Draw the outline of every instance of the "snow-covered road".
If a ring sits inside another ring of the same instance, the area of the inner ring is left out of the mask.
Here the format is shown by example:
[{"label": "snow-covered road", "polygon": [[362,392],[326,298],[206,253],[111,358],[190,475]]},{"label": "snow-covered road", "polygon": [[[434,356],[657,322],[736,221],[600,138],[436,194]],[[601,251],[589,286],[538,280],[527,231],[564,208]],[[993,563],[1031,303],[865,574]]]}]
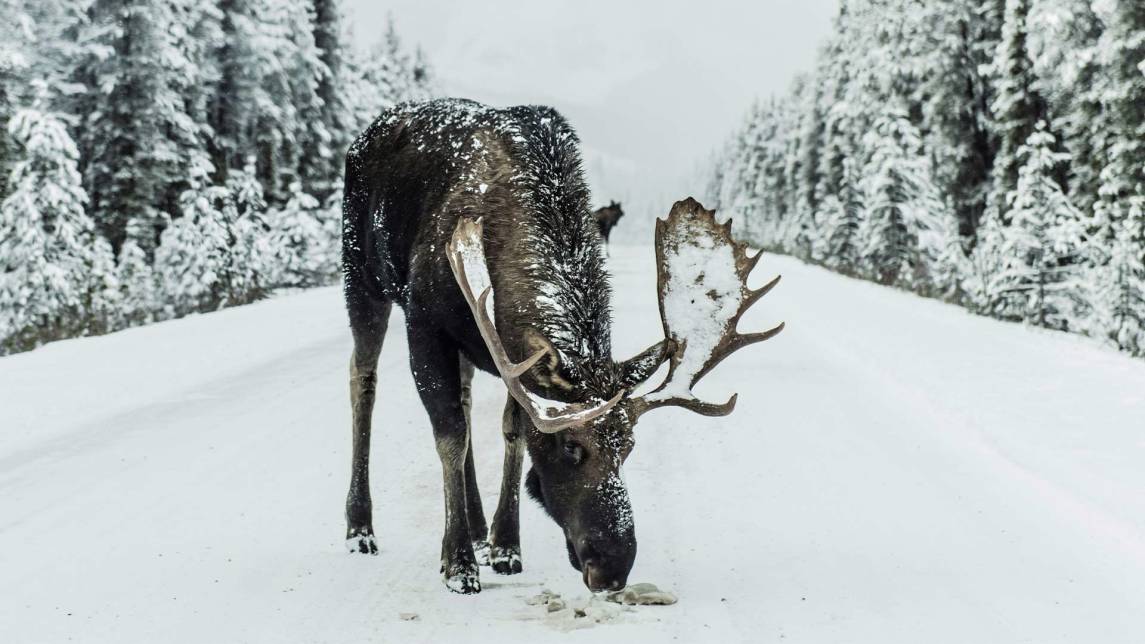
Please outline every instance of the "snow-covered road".
[{"label": "snow-covered road", "polygon": [[[546,587],[573,598],[588,594],[566,560],[561,534],[531,502],[522,502],[523,575],[502,578],[483,568],[483,593],[472,598],[449,594],[437,575],[442,518],[441,475],[430,431],[407,370],[405,340],[397,310],[382,354],[372,473],[380,557],[351,556],[342,547],[350,446],[347,380],[350,340],[338,289],[322,289],[98,338],[63,342],[0,360],[0,642],[285,642],[547,641],[892,642],[1145,642],[1145,364],[1072,337],[974,317],[957,308],[841,277],[779,257],[768,257],[757,270],[758,283],[780,271],[785,281],[744,320],[743,329],[762,329],[786,319],[788,329],[774,340],[736,355],[707,378],[700,391],[715,399],[739,390],[739,409],[728,419],[706,419],[676,409],[658,412],[642,421],[627,469],[641,548],[630,581],[651,581],[681,597],[675,606],[642,608],[605,624],[547,618],[543,608],[523,601]],[[617,353],[626,355],[648,345],[659,333],[650,248],[613,248]],[[501,457],[502,384],[485,375],[475,381],[475,450],[486,509],[495,507]]]}]

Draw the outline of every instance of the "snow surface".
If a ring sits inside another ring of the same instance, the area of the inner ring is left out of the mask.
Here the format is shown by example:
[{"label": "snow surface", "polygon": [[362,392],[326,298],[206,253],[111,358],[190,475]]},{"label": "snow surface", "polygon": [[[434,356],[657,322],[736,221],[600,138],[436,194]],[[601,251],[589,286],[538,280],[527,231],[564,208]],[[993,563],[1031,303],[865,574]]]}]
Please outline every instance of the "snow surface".
[{"label": "snow surface", "polygon": [[[382,356],[372,475],[379,557],[346,554],[342,513],[351,460],[347,372],[351,342],[338,289],[322,289],[101,337],[61,342],[0,360],[0,642],[415,642],[424,641],[761,642],[1141,642],[1145,634],[1145,364],[1078,338],[975,317],[962,310],[768,255],[756,272],[758,281],[781,272],[785,282],[744,316],[742,332],[789,323],[783,335],[730,357],[700,384],[700,397],[741,393],[731,417],[706,419],[680,409],[656,410],[637,427],[637,447],[626,466],[640,547],[631,582],[651,582],[680,598],[673,606],[638,606],[599,623],[525,602],[547,587],[574,606],[587,602],[588,592],[568,565],[561,533],[532,502],[522,499],[523,575],[502,577],[482,568],[483,593],[468,598],[447,593],[437,572],[442,518],[440,471],[430,430],[408,373],[401,314],[396,311]],[[652,249],[613,246],[617,354],[629,355],[648,345],[659,331]],[[487,375],[474,380],[475,450],[487,514],[495,507],[500,475],[502,383]]]}]

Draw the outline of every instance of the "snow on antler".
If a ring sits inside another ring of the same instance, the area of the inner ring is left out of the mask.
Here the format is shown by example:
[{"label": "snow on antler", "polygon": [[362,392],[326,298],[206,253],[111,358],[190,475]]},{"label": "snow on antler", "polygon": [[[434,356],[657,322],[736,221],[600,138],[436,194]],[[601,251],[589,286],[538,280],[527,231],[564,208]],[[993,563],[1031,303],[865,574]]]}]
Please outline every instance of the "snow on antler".
[{"label": "snow on antler", "polygon": [[763,253],[748,258],[745,244],[734,242],[730,233],[730,221],[721,226],[715,222],[714,211],[706,210],[692,198],[674,204],[667,219],[656,221],[656,248],[660,310],[665,336],[676,344],[677,349],[672,357],[667,378],[658,389],[632,402],[638,415],[654,408],[665,406],[680,406],[705,415],[726,415],[735,408],[735,394],[723,405],[701,402],[692,393],[692,387],[726,357],[741,348],[773,337],[784,328],[783,324],[762,333],[741,334],[735,329],[745,311],[779,282],[779,276],[757,291],[747,287],[748,276]]}]

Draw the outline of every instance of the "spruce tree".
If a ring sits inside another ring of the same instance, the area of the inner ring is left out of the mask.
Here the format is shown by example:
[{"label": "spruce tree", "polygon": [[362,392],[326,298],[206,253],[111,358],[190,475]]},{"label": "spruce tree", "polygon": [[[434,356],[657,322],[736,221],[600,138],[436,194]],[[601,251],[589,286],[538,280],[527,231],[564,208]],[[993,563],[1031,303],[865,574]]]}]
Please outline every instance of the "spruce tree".
[{"label": "spruce tree", "polygon": [[1090,312],[1083,270],[1088,253],[1082,215],[1063,192],[1056,179],[1058,166],[1069,159],[1067,154],[1054,152],[1055,140],[1040,122],[1027,143],[1018,152],[1023,161],[1016,190],[1011,193],[1006,213],[1010,224],[1005,228],[999,254],[999,269],[993,278],[990,298],[992,311],[1000,317],[1023,320],[1030,323],[1062,330],[1084,328],[1083,318]]},{"label": "spruce tree", "polygon": [[831,195],[824,200],[822,237],[826,240],[824,263],[829,267],[845,274],[852,275],[856,273],[859,262],[858,236],[863,208],[862,196],[858,186],[859,174],[854,160],[846,159],[843,164],[843,173],[838,186],[838,195]]},{"label": "spruce tree", "polygon": [[38,109],[38,105],[16,111],[7,128],[18,149],[18,157],[12,164],[9,193],[0,206],[0,351],[24,350],[53,339],[102,332],[109,305],[108,297],[114,288],[113,262],[109,245],[96,234],[91,219],[83,212],[87,199],[77,167],[78,152],[64,122],[58,115]]},{"label": "spruce tree", "polygon": [[117,260],[118,308],[113,320],[115,328],[120,328],[150,323],[163,316],[163,304],[160,299],[160,290],[156,275],[145,253],[130,237],[122,247]]},{"label": "spruce tree", "polygon": [[863,169],[861,184],[864,207],[863,220],[859,230],[859,245],[864,271],[870,278],[885,284],[896,284],[904,287],[924,289],[930,280],[931,261],[936,255],[936,234],[945,215],[945,208],[934,185],[928,160],[921,149],[921,141],[917,130],[909,121],[904,107],[890,105],[876,121],[873,130],[864,137],[864,146],[872,152]]},{"label": "spruce tree", "polygon": [[1130,207],[1145,196],[1145,181],[1140,170],[1145,164],[1145,77],[1138,67],[1145,56],[1145,2],[1108,2],[1104,31],[1098,41],[1096,55],[1100,68],[1094,87],[1101,104],[1099,139],[1097,143],[1102,165],[1099,176],[1099,199],[1095,206],[1101,239],[1112,239],[1117,222],[1127,217]]},{"label": "spruce tree", "polygon": [[0,0],[0,12],[5,18],[0,24],[0,202],[8,195],[8,182],[11,166],[18,158],[18,146],[8,134],[8,124],[15,113],[16,108],[25,98],[23,94],[28,82],[28,57],[33,39],[33,23],[25,8],[23,0]]},{"label": "spruce tree", "polygon": [[[313,0],[313,41],[321,64],[315,92],[320,104],[319,122],[329,138],[325,150],[313,156],[308,155],[303,158],[305,168],[301,174],[304,179],[308,179],[308,190],[322,203],[337,188],[342,172],[345,153],[356,133],[348,99],[346,53],[342,43],[345,29],[339,0]],[[319,134],[309,138],[320,138]]]},{"label": "spruce tree", "polygon": [[1126,217],[1118,223],[1108,263],[1096,271],[1098,279],[1094,285],[1095,317],[1092,332],[1098,336],[1108,340],[1118,347],[1139,356],[1145,355],[1145,200],[1139,198],[1131,200]]},{"label": "spruce tree", "polygon": [[174,205],[193,168],[205,166],[202,125],[194,121],[187,109],[187,88],[198,83],[198,68],[177,45],[177,35],[185,25],[179,25],[178,4],[145,0],[94,0],[90,10],[91,21],[83,26],[78,40],[90,44],[77,66],[77,79],[91,88],[79,98],[75,113],[85,115],[79,131],[85,186],[91,198],[91,213],[100,231],[117,251],[127,238],[127,221],[136,220],[139,236],[135,243],[149,253],[157,243],[166,212]]},{"label": "spruce tree", "polygon": [[172,308],[167,314],[176,316],[198,311],[208,311],[252,301],[262,296],[269,287],[267,276],[271,252],[267,240],[268,227],[261,211],[261,188],[256,185],[249,170],[233,170],[227,185],[212,184],[207,176],[193,178],[191,187],[180,196],[181,215],[167,226],[155,255],[155,268],[163,293],[162,298]]},{"label": "spruce tree", "polygon": [[935,159],[935,179],[942,193],[948,196],[957,217],[959,236],[972,238],[986,209],[986,186],[995,153],[989,129],[990,114],[987,102],[988,85],[980,70],[989,59],[984,55],[989,43],[991,57],[996,44],[983,42],[987,30],[982,24],[986,19],[967,0],[936,0],[923,4],[921,15],[920,85],[918,89],[928,147]]},{"label": "spruce tree", "polygon": [[329,224],[327,213],[315,198],[301,190],[301,186],[296,184],[292,190],[292,196],[283,207],[270,214],[271,227],[269,245],[275,255],[275,283],[280,286],[307,287],[329,283],[338,271],[338,239],[335,232]]},{"label": "spruce tree", "polygon": [[1002,32],[991,68],[994,85],[994,97],[991,107],[999,143],[998,152],[994,160],[992,185],[988,206],[1000,209],[1004,222],[1008,222],[1006,205],[1012,191],[1016,188],[1022,163],[1019,152],[1033,133],[1038,122],[1048,123],[1047,105],[1037,89],[1028,47],[1028,22],[1031,0],[1006,0]]}]

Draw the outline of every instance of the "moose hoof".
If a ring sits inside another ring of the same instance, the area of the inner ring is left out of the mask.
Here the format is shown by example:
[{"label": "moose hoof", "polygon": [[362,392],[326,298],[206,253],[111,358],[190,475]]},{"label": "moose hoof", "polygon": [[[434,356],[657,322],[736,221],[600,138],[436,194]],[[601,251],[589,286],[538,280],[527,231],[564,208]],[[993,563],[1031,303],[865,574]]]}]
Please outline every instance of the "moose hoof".
[{"label": "moose hoof", "polygon": [[448,569],[443,574],[443,581],[445,585],[450,591],[460,594],[475,594],[480,592],[481,588],[477,566],[475,564],[455,566],[452,572]]},{"label": "moose hoof", "polygon": [[519,546],[502,547],[492,546],[490,550],[490,563],[495,573],[505,575],[520,574],[523,570]]},{"label": "moose hoof", "polygon": [[378,549],[375,537],[372,533],[364,533],[351,534],[345,542],[348,552],[355,553],[377,555]]},{"label": "moose hoof", "polygon": [[479,540],[472,543],[473,550],[476,562],[480,566],[490,566],[490,544],[485,540]]}]

